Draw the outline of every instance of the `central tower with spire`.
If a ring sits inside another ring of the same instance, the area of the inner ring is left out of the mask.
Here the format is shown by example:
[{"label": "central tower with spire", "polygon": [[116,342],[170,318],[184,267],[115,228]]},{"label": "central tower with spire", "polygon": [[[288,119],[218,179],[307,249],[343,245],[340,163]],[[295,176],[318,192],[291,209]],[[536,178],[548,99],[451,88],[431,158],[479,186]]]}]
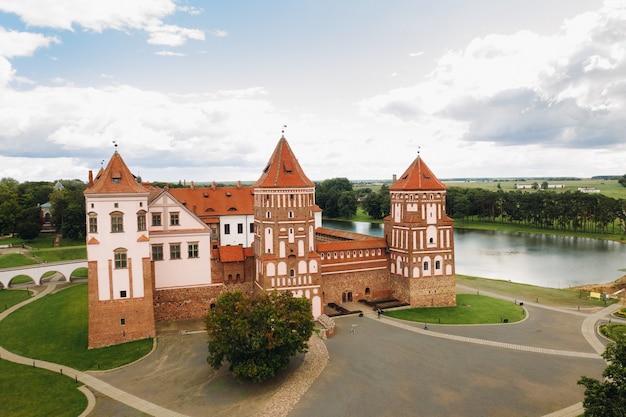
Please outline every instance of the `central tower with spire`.
[{"label": "central tower with spire", "polygon": [[295,297],[305,297],[311,301],[313,317],[318,317],[322,312],[322,301],[320,284],[321,274],[319,256],[316,252],[315,241],[315,185],[306,176],[283,135],[280,139],[272,155],[261,176],[254,185],[254,252],[256,267],[254,283],[256,289],[263,291],[291,291]]}]

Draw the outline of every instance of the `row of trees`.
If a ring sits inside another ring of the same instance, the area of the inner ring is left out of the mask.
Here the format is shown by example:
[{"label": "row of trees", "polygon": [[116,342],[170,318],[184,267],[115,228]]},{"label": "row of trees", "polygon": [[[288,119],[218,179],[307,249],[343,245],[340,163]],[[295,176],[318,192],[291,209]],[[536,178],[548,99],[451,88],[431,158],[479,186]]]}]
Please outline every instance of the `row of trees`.
[{"label": "row of trees", "polygon": [[360,188],[355,190],[351,182],[346,178],[335,178],[326,180],[320,183],[316,184],[316,202],[324,211],[324,216],[330,218],[351,218],[356,214],[359,203],[365,212],[373,219],[381,219],[389,214],[390,204],[389,187],[383,184],[377,193],[370,188]]},{"label": "row of trees", "polygon": [[26,182],[20,183],[16,180],[11,178],[1,178],[0,183],[0,235],[15,234],[26,240],[34,239],[41,230],[43,225],[43,219],[41,215],[41,205],[47,202],[51,202],[51,215],[50,224],[69,238],[78,239],[85,236],[85,212],[83,192],[87,185],[80,180],[62,180],[58,182],[64,187],[54,187],[55,183],[49,182]]},{"label": "row of trees", "polygon": [[616,224],[620,225],[623,232],[626,232],[626,201],[614,199],[601,194],[590,194],[570,191],[559,193],[549,191],[535,192],[516,191],[512,192],[495,191],[458,187],[450,187],[447,191],[447,211],[450,216],[456,219],[462,220],[472,216],[482,221],[521,224],[535,227],[567,231],[597,233],[615,233]]}]

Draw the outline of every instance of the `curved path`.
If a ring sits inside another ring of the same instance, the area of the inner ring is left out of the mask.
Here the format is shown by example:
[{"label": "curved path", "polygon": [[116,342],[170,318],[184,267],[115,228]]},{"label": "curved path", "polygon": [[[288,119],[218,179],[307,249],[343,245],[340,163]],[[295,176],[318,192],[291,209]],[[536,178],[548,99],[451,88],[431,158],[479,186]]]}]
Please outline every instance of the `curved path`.
[{"label": "curved path", "polygon": [[[148,414],[159,417],[185,417],[183,415],[159,406],[123,391],[93,376],[64,365],[38,360],[17,355],[0,347],[0,358],[20,364],[46,369],[56,373],[58,372],[86,385],[113,399],[128,405],[136,409]],[[44,290],[38,293],[33,297],[11,307],[0,314],[0,320],[2,320],[14,311],[23,306],[53,292],[57,284],[46,285]],[[93,407],[94,403],[93,396],[87,396],[89,404]],[[89,409],[82,414],[88,413]]]},{"label": "curved path", "polygon": [[[533,353],[583,359],[601,359],[600,354],[605,350],[605,344],[600,340],[596,331],[597,323],[602,320],[606,320],[607,315],[618,309],[619,305],[612,305],[592,314],[527,302],[526,306],[539,308],[584,317],[581,327],[583,336],[596,353],[538,347],[458,335],[423,329],[416,325],[386,317],[377,320],[374,314],[364,314],[367,318],[425,336],[472,344]],[[300,368],[282,385],[265,407],[267,414],[285,416],[300,399],[323,370],[328,360],[328,352],[323,342],[318,339],[312,339],[311,348]],[[63,365],[37,360],[16,355],[0,347],[0,357],[20,364],[31,365],[61,373],[77,380],[111,398],[152,416],[169,416],[180,417],[184,415],[145,400],[115,387],[94,376]],[[0,320],[22,306],[54,291],[56,285],[52,282],[34,297],[10,308],[0,314]],[[549,417],[574,417],[583,413],[582,403],[578,403],[549,415]],[[82,415],[87,415],[92,408],[95,401],[90,391],[81,386],[86,393],[90,405]],[[515,299],[498,294],[481,291],[481,294],[497,298],[513,301]],[[459,286],[459,289],[475,291],[472,287]],[[292,394],[287,400],[284,396],[286,391]],[[298,390],[293,390],[294,385],[302,387]]]}]

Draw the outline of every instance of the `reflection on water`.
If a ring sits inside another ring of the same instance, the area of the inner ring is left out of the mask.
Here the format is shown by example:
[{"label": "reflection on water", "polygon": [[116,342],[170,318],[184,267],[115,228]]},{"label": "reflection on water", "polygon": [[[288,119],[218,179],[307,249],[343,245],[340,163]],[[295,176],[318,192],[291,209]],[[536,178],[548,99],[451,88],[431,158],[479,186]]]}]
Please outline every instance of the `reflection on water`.
[{"label": "reflection on water", "polygon": [[[562,288],[590,283],[603,283],[612,281],[626,274],[626,245],[615,242],[595,239],[523,233],[515,233],[462,229],[455,229],[455,238],[456,272],[460,274],[508,280],[547,287]],[[383,225],[364,222],[348,222],[323,220],[323,226],[383,237]]]}]

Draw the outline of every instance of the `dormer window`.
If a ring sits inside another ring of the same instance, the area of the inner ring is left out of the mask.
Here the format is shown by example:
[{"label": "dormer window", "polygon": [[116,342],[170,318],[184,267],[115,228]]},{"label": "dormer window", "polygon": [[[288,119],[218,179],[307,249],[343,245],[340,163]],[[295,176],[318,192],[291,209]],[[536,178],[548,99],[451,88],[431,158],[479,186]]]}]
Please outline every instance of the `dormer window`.
[{"label": "dormer window", "polygon": [[118,184],[121,182],[121,178],[122,176],[120,171],[112,171],[111,173],[112,183],[117,184]]}]

